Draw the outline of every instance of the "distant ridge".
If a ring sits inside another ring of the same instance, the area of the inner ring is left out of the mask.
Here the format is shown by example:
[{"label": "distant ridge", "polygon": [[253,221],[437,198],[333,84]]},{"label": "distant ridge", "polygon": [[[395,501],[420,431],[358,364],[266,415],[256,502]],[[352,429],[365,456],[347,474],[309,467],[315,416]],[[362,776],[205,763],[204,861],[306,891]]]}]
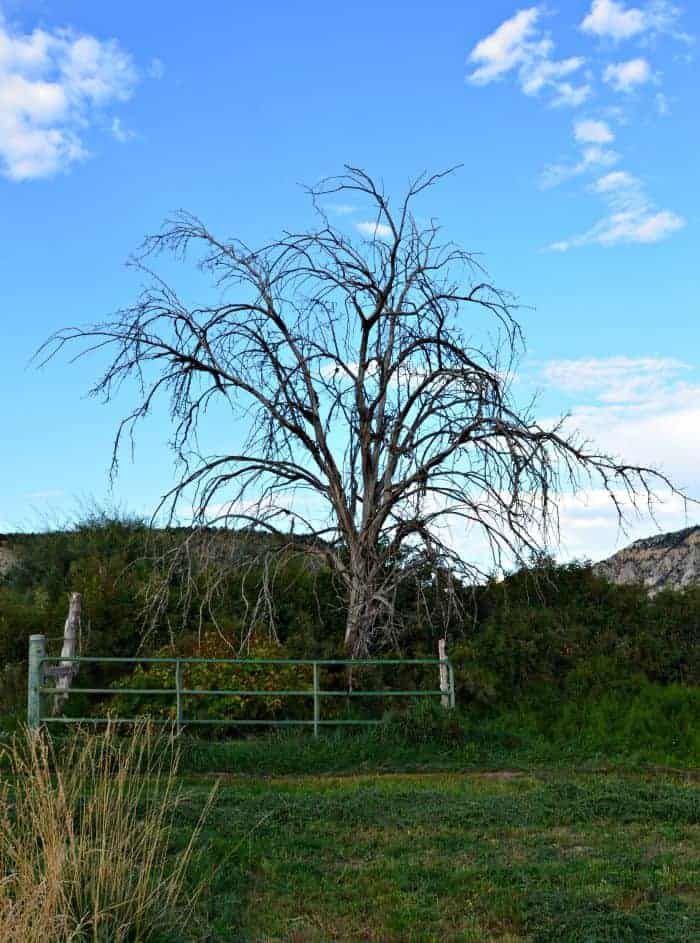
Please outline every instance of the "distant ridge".
[{"label": "distant ridge", "polygon": [[613,582],[618,584],[643,583],[652,594],[666,588],[679,589],[700,584],[700,524],[677,531],[661,534],[638,540],[607,559],[594,565],[595,572]]}]

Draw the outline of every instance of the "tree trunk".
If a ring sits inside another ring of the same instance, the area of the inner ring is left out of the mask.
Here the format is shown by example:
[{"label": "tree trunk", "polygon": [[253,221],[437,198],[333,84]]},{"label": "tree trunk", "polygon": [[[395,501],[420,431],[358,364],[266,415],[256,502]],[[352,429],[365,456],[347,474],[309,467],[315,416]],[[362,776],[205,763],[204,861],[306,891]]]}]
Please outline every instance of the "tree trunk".
[{"label": "tree trunk", "polygon": [[379,614],[379,608],[376,597],[374,582],[364,571],[353,575],[348,602],[348,610],[344,643],[347,655],[352,658],[360,658],[367,657],[370,652],[371,640]]}]

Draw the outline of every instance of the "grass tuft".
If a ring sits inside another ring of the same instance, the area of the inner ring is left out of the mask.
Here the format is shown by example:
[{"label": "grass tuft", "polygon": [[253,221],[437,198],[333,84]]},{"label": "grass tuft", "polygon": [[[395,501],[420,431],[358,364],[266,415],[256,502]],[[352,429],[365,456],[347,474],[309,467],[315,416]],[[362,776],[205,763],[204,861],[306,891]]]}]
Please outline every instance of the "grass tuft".
[{"label": "grass tuft", "polygon": [[143,724],[129,738],[120,738],[110,725],[102,736],[79,731],[56,745],[45,732],[24,732],[3,749],[3,766],[10,769],[10,777],[0,787],[0,939],[6,943],[118,943],[178,939],[179,928],[190,921],[201,887],[187,886],[187,872],[213,796],[212,790],[183,848],[176,854],[171,853],[172,836],[182,796],[177,780],[178,753],[172,738]]}]

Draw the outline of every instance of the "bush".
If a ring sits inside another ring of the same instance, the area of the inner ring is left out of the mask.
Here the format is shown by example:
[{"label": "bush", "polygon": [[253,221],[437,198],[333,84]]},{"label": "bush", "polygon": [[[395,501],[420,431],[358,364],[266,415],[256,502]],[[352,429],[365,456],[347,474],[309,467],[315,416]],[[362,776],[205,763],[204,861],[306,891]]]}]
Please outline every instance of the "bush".
[{"label": "bush", "polygon": [[616,586],[595,575],[589,566],[577,564],[558,566],[545,560],[535,567],[521,570],[500,583],[493,582],[478,591],[476,621],[451,637],[450,656],[455,666],[458,702],[492,706],[525,703],[537,688],[549,687],[561,697],[572,697],[577,686],[582,696],[640,676],[662,684],[700,685],[700,586],[678,592],[666,591],[650,599],[643,586]]},{"label": "bush", "polygon": [[514,710],[501,712],[496,721],[499,725],[527,738],[534,735],[561,749],[584,755],[639,757],[648,762],[691,764],[700,766],[700,689],[651,683],[642,675],[604,691],[598,690],[593,694],[584,694],[576,687],[568,697],[545,687],[531,693],[527,701]]},{"label": "bush", "polygon": [[[245,691],[312,690],[311,665],[235,664],[207,664],[195,663],[182,666],[183,687],[193,690],[236,690]],[[206,720],[262,720],[311,716],[311,697],[285,697],[277,695],[214,695],[184,696],[184,717]],[[172,690],[175,684],[173,664],[155,664],[136,668],[133,673],[115,683],[115,697],[100,705],[99,714],[116,716],[139,716],[175,720],[176,708],[174,694],[161,695],[119,695],[119,688]],[[188,657],[194,650],[197,658],[226,659],[236,658],[236,652],[219,633],[212,632],[203,634],[200,643],[181,644],[175,653],[170,647],[156,651],[156,657]],[[256,642],[245,657],[267,659],[283,659],[289,656],[283,647],[272,642]]]}]

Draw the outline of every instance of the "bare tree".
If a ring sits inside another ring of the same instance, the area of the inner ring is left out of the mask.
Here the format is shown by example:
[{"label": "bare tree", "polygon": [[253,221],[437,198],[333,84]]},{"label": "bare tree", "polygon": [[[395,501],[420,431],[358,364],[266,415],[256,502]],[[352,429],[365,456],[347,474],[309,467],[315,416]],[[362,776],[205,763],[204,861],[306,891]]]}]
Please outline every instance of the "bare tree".
[{"label": "bare tree", "polygon": [[[109,400],[125,380],[135,379],[140,393],[134,410],[122,420],[115,439],[115,468],[122,440],[161,397],[167,399],[174,426],[172,446],[179,462],[179,477],[158,508],[172,519],[184,505],[194,506],[194,527],[248,528],[279,536],[278,547],[297,547],[326,561],[341,582],[347,607],[345,647],[354,657],[367,653],[392,630],[396,585],[428,571],[474,580],[480,569],[454,552],[443,525],[456,522],[485,537],[496,564],[504,553],[516,560],[546,547],[557,529],[557,499],[562,492],[592,481],[606,490],[621,516],[626,500],[652,502],[656,485],[672,485],[655,470],[621,463],[568,433],[561,422],[547,428],[536,420],[532,404],[521,408],[512,397],[511,380],[523,344],[512,297],[492,286],[474,255],[442,240],[437,224],[419,222],[413,202],[445,174],[418,177],[395,208],[380,185],[359,168],[347,167],[345,176],[329,179],[309,191],[321,222],[311,231],[287,234],[255,251],[236,239],[218,239],[195,217],[180,211],[146,242],[135,263],[149,277],[137,303],[94,327],[62,329],[46,343],[49,358],[69,342],[81,342],[80,354],[106,347],[112,360],[93,391]],[[192,251],[210,284],[208,301],[189,305],[151,268],[157,255],[168,252],[183,261]],[[336,198],[369,201],[374,216],[357,241],[330,223],[322,206]],[[231,447],[217,412],[224,447],[214,455],[198,444],[206,410],[223,405],[235,431],[244,422],[249,432],[239,447]]]}]

